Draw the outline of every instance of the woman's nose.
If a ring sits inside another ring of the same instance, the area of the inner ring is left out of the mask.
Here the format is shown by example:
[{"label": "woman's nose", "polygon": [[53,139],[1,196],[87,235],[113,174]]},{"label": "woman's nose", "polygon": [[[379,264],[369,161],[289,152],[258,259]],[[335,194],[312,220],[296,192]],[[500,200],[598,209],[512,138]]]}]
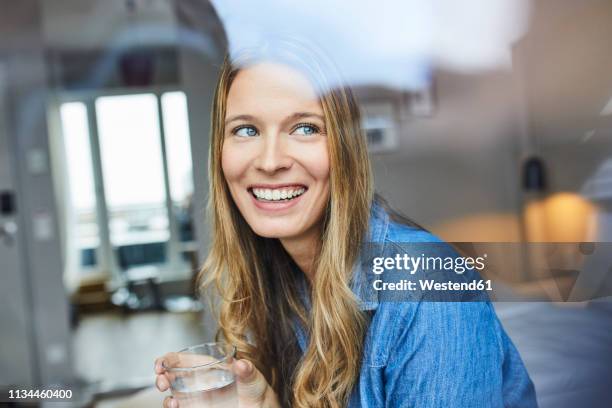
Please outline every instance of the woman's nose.
[{"label": "woman's nose", "polygon": [[291,167],[292,161],[290,157],[287,153],[286,144],[281,135],[279,134],[275,134],[271,135],[264,135],[256,161],[255,165],[260,170],[267,173],[274,173],[283,169],[287,169]]}]

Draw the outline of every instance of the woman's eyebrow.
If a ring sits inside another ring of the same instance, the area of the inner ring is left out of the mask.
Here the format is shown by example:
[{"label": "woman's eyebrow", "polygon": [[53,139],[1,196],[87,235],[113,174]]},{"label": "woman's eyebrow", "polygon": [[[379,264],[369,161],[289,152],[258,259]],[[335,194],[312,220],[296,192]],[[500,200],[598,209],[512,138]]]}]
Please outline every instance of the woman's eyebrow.
[{"label": "woman's eyebrow", "polygon": [[[298,119],[302,119],[306,118],[313,117],[317,118],[324,122],[325,122],[324,116],[320,114],[312,112],[295,112],[287,117],[283,122],[290,122]],[[235,115],[230,117],[226,119],[225,123],[226,127],[229,123],[237,121],[255,121],[255,117],[251,115],[245,114]]]},{"label": "woman's eyebrow", "polygon": [[288,122],[293,120],[307,118],[311,117],[315,117],[319,119],[325,123],[325,119],[323,115],[317,113],[311,112],[297,112],[287,117],[288,118],[284,121]]},{"label": "woman's eyebrow", "polygon": [[249,121],[253,121],[255,118],[253,116],[244,114],[242,114],[238,115],[232,116],[226,119],[225,124],[226,125],[227,125],[232,122],[237,121],[242,121],[240,120]]}]

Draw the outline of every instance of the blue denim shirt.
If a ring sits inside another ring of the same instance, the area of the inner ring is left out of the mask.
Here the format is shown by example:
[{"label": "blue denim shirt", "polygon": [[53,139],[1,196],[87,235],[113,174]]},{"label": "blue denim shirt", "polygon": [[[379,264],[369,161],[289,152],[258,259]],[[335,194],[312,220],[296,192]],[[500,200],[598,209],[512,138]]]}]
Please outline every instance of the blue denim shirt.
[{"label": "blue denim shirt", "polygon": [[[349,408],[366,407],[415,407],[466,407],[473,408],[488,407],[537,407],[534,387],[519,354],[500,323],[489,300],[470,302],[397,301],[378,301],[370,297],[359,306],[371,316],[365,340],[360,374],[350,398]],[[443,242],[428,232],[393,222],[379,204],[373,204],[368,241],[387,246],[397,243],[416,242]],[[362,268],[355,267],[351,288],[360,299],[369,278]],[[309,343],[305,329],[296,323],[295,330],[300,348],[304,351]]]}]

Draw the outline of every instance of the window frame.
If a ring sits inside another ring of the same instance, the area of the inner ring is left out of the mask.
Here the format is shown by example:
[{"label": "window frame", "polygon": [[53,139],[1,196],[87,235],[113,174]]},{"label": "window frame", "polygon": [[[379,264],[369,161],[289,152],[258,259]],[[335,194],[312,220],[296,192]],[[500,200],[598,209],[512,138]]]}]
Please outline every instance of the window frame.
[{"label": "window frame", "polygon": [[101,97],[116,96],[126,96],[144,94],[151,94],[155,96],[157,108],[157,122],[160,138],[163,179],[165,198],[164,202],[168,221],[169,238],[167,242],[167,260],[163,267],[164,271],[160,271],[159,281],[168,281],[190,278],[190,268],[185,269],[181,260],[182,254],[193,250],[197,243],[197,237],[193,237],[191,241],[181,242],[179,234],[177,218],[173,208],[173,198],[171,192],[168,158],[162,100],[162,96],[167,93],[181,92],[187,97],[185,90],[176,86],[160,86],[141,88],[117,88],[105,90],[73,90],[63,91],[55,95],[54,101],[55,107],[58,113],[64,103],[78,102],[83,103],[86,109],[91,155],[92,160],[95,196],[95,207],[99,238],[99,246],[95,248],[96,264],[92,269],[108,277],[111,289],[122,286],[125,280],[125,275],[120,269],[117,254],[111,242],[110,225],[110,216],[106,196],[96,109],[96,100]]}]

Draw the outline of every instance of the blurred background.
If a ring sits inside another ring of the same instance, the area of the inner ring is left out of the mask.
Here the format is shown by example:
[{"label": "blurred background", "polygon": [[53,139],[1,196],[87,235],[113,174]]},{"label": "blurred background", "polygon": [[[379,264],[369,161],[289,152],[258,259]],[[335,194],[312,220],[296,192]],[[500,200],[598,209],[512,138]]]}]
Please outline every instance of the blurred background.
[{"label": "blurred background", "polygon": [[[281,32],[307,36],[331,54],[360,100],[378,190],[394,207],[448,242],[517,243],[534,242],[596,243],[581,253],[600,254],[598,262],[543,276],[527,268],[499,273],[499,278],[524,297],[522,302],[496,302],[497,313],[522,355],[533,380],[541,407],[612,406],[612,321],[610,252],[612,237],[612,3],[608,0],[497,0],[380,2],[317,1],[300,4],[276,1],[114,0],[0,0],[0,388],[53,385],[75,390],[76,397],[64,406],[157,406],[160,396],[151,391],[153,359],[163,353],[213,339],[215,320],[195,296],[195,276],[207,249],[208,227],[205,214],[210,103],[222,56]],[[588,301],[570,302],[575,285],[586,280]],[[522,265],[533,261],[530,251],[521,250],[508,262]]]}]

